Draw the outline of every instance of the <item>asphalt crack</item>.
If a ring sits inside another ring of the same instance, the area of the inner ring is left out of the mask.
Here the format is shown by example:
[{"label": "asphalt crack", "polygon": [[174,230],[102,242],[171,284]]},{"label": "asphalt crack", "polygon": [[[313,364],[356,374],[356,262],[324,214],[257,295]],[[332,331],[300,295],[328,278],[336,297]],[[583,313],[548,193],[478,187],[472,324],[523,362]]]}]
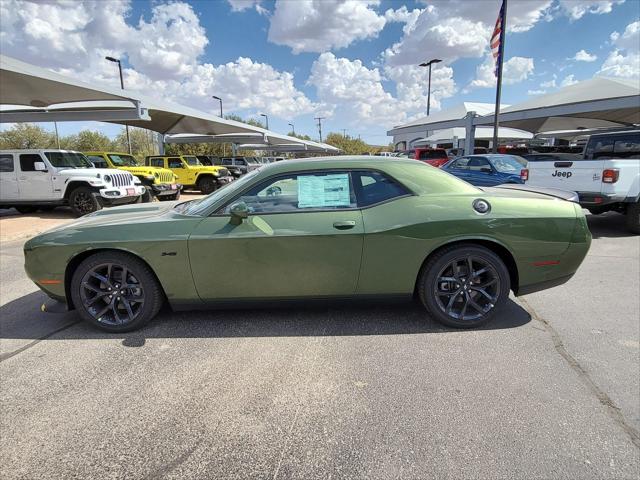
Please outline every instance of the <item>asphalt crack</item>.
[{"label": "asphalt crack", "polygon": [[76,320],[61,327],[43,336],[38,338],[27,344],[11,352],[6,353],[0,355],[0,363],[19,354],[35,346],[42,341],[47,339],[58,333],[79,323],[80,323],[80,320]]},{"label": "asphalt crack", "polygon": [[567,350],[560,335],[548,321],[538,315],[534,308],[524,299],[521,296],[518,300],[533,319],[542,324],[551,337],[555,348],[558,353],[564,359],[571,369],[575,371],[580,379],[597,399],[605,408],[610,417],[615,421],[630,438],[631,442],[638,448],[640,448],[640,432],[626,422],[620,408],[616,406],[612,399],[596,384],[587,371]]}]

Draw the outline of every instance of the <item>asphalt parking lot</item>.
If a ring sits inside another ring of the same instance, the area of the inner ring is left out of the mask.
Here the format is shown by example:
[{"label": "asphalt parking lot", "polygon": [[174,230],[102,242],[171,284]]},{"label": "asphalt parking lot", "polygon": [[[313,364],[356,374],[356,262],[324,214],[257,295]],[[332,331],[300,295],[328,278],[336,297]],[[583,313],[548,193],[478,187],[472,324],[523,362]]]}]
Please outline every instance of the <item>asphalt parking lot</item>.
[{"label": "asphalt parking lot", "polygon": [[576,276],[567,285],[512,301],[505,314],[481,330],[453,331],[426,318],[418,306],[364,306],[174,313],[165,311],[144,330],[124,335],[105,334],[79,322],[73,313],[47,314],[39,311],[44,295],[24,276],[22,244],[36,223],[6,236],[7,218],[0,218],[0,402],[0,478],[524,478],[567,479],[637,478],[640,473],[640,237],[627,235],[621,215],[588,217],[594,240],[590,253]]}]

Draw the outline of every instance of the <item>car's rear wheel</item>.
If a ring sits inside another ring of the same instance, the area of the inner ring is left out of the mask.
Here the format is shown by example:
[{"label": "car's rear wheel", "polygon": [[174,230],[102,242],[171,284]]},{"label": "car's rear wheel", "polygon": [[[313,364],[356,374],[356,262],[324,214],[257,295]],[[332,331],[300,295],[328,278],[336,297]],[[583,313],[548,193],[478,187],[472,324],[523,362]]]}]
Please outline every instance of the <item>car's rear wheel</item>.
[{"label": "car's rear wheel", "polygon": [[157,280],[147,265],[134,256],[119,252],[101,252],[87,258],[78,267],[73,275],[70,289],[73,303],[81,317],[86,321],[108,332],[124,332],[138,329],[154,318],[163,304],[163,293]]},{"label": "car's rear wheel", "polygon": [[149,188],[145,187],[145,191],[140,197],[140,202],[143,203],[148,203],[153,201],[153,197],[152,193]]},{"label": "car's rear wheel", "polygon": [[509,272],[501,258],[488,249],[477,245],[465,244],[444,249],[430,258],[423,268],[418,285],[420,299],[432,317],[441,323],[455,328],[475,328],[487,322],[498,313],[508,299],[510,288]]},{"label": "car's rear wheel", "polygon": [[74,215],[79,217],[99,210],[103,207],[92,191],[92,190],[87,187],[78,187],[71,192],[69,196],[69,204]]},{"label": "car's rear wheel", "polygon": [[629,231],[635,234],[640,234],[640,202],[635,202],[637,203],[631,204],[627,207],[626,216],[626,226]]},{"label": "car's rear wheel", "polygon": [[202,194],[209,194],[216,190],[216,183],[213,177],[207,176],[199,179],[197,183],[198,188]]}]

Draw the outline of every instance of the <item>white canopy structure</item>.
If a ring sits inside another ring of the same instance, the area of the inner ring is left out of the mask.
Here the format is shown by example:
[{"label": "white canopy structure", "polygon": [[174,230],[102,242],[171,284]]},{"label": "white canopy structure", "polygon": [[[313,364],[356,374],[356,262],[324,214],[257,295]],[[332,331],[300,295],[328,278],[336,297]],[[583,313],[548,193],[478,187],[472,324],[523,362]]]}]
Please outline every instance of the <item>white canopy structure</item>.
[{"label": "white canopy structure", "polygon": [[[466,130],[462,127],[448,128],[450,129],[439,130],[427,137],[413,142],[413,145],[418,146],[441,143],[452,143],[454,139],[464,140],[466,136]],[[499,138],[503,140],[511,140],[530,139],[534,137],[532,133],[521,130],[504,127],[499,127]],[[475,139],[492,139],[493,135],[493,127],[476,127]]]},{"label": "white canopy structure", "polygon": [[205,136],[198,141],[211,141],[238,144],[259,144],[270,149],[279,145],[300,145],[301,150],[338,153],[337,147],[278,134],[262,128],[232,120],[228,120],[212,114],[171,102],[160,100],[124,90],[88,84],[12,58],[0,55],[0,122],[41,122],[93,120],[138,127],[156,131],[163,135],[187,134]]},{"label": "white canopy structure", "polygon": [[237,144],[237,148],[242,149],[264,150],[285,152],[292,151],[303,151],[325,153],[338,153],[339,149],[330,145],[279,134],[263,129],[256,127],[261,133],[245,133],[221,135],[195,135],[185,134],[169,135],[165,137],[165,143],[232,143]]},{"label": "white canopy structure", "polygon": [[[105,87],[97,87],[0,54],[0,122],[43,121],[50,121],[47,112],[49,108],[70,102],[75,102],[74,107],[83,109],[82,113],[76,114],[68,109],[61,113],[59,121],[87,120],[149,120],[149,117],[140,104],[139,99],[129,95],[126,91]],[[98,101],[116,102],[108,111],[88,112],[89,104]]]},{"label": "white canopy structure", "polygon": [[[640,123],[640,81],[615,78],[596,77],[561,89],[555,92],[537,97],[522,103],[501,109],[499,120],[500,126],[525,130],[531,133],[559,130],[577,130],[628,126]],[[476,111],[469,111],[463,119],[431,121],[427,124],[418,125],[414,123],[396,127],[386,133],[394,136],[413,131],[420,127],[424,130],[427,126],[431,131],[459,127],[465,127],[466,145],[474,145],[476,127],[494,125],[493,114],[480,114]]]}]

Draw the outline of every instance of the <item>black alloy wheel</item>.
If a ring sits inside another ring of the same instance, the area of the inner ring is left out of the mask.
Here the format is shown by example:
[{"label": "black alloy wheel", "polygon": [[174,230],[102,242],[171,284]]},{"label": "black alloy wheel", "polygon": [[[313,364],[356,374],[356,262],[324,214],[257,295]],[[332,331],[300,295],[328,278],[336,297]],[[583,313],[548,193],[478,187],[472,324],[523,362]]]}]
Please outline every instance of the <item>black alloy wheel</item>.
[{"label": "black alloy wheel", "polygon": [[72,191],[69,197],[69,204],[74,215],[81,216],[94,212],[102,208],[100,203],[92,191],[86,187],[79,187]]},{"label": "black alloy wheel", "polygon": [[457,328],[471,328],[479,326],[487,322],[502,309],[508,298],[510,287],[509,273],[502,259],[489,249],[476,245],[469,244],[445,248],[430,259],[423,268],[418,285],[420,298],[430,314],[440,323]]},{"label": "black alloy wheel", "polygon": [[147,265],[136,257],[126,253],[110,251],[94,254],[80,264],[73,275],[70,289],[73,303],[82,318],[104,330],[112,332],[123,332],[137,329],[149,321],[158,313],[164,298],[157,280]]}]

